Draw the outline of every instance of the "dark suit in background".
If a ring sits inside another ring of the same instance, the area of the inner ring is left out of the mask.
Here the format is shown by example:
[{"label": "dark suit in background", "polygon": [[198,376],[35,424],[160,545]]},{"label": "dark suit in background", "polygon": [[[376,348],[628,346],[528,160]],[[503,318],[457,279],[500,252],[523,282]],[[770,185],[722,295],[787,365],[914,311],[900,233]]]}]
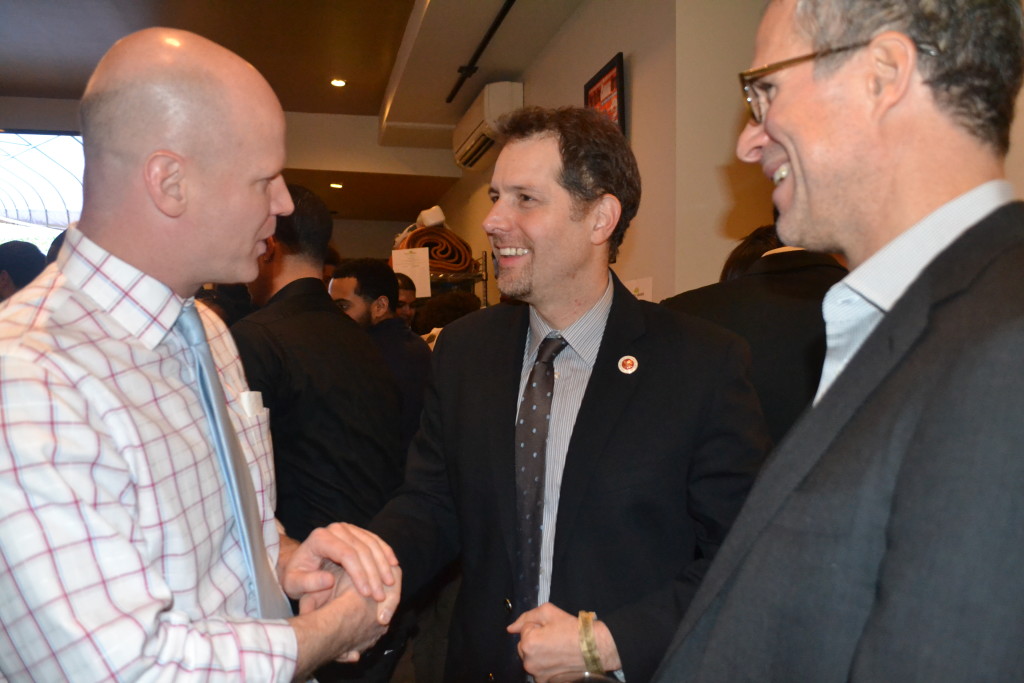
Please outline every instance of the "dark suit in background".
[{"label": "dark suit in background", "polygon": [[810,404],[816,392],[825,353],[825,329],[821,308],[822,299],[832,285],[846,275],[847,270],[830,256],[800,250],[771,253],[758,259],[738,278],[688,291],[662,301],[669,308],[709,320],[743,337],[750,346],[752,355],[751,380],[759,396],[770,435],[775,443],[779,442],[804,409]]},{"label": "dark suit in background", "polygon": [[302,540],[315,528],[341,520],[364,525],[378,511],[400,482],[402,456],[399,440],[399,398],[397,388],[379,354],[365,333],[334,304],[320,279],[300,278],[282,288],[261,308],[231,327],[251,389],[262,393],[264,405],[270,409],[278,492],[277,516],[291,537]]},{"label": "dark suit in background", "polygon": [[[560,492],[550,602],[574,615],[581,609],[593,610],[610,626],[629,681],[647,681],[660,659],[711,557],[717,550],[745,496],[768,443],[756,398],[747,378],[748,352],[740,339],[703,321],[636,300],[615,278],[613,302],[597,358],[572,434]],[[512,597],[515,535],[514,426],[529,314],[528,306],[499,306],[466,316],[447,327],[434,352],[434,385],[427,395],[423,426],[410,451],[405,484],[370,527],[395,549],[403,569],[403,589],[408,597],[457,555],[462,559],[463,581],[455,609],[446,678],[452,681],[523,680],[522,668],[500,669],[517,641],[505,630],[515,617],[505,601]],[[620,358],[633,355],[639,364],[633,375],[619,371]]]},{"label": "dark suit in background", "polygon": [[656,681],[1018,681],[1024,668],[1024,589],[1019,570],[1024,564],[1024,424],[1021,408],[1024,385],[1024,204],[1016,203],[1000,209],[965,234],[928,266],[880,323],[816,406],[799,420],[771,458],[697,594]]},{"label": "dark suit in background", "polygon": [[424,395],[431,376],[431,350],[425,341],[410,330],[403,319],[395,317],[380,321],[366,329],[372,341],[380,352],[398,387],[401,399],[401,417],[398,424],[404,465],[404,456],[418,427],[423,406]]}]

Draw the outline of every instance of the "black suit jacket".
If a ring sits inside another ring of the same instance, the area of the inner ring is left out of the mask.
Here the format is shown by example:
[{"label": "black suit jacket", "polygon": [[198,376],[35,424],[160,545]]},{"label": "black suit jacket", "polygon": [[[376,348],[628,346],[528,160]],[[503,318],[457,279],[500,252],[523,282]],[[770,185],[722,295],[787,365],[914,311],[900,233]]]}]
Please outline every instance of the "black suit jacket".
[{"label": "black suit jacket", "polygon": [[975,681],[1020,680],[1024,663],[1024,469],[1024,204],[1014,203],[994,212],[936,257],[886,315],[820,401],[799,420],[769,460],[681,626],[657,681]]},{"label": "black suit jacket", "polygon": [[[613,301],[600,349],[574,428],[566,460],[556,530],[550,601],[573,614],[582,609],[595,610],[611,629],[630,682],[649,679],[703,573],[725,535],[761,461],[767,441],[756,398],[746,376],[748,355],[742,340],[707,323],[634,298],[616,279]],[[427,396],[422,425],[408,456],[406,484],[371,525],[395,550],[404,569],[404,589],[413,592],[456,556],[461,556],[463,577],[451,631],[447,675],[451,681],[523,680],[522,668],[502,668],[517,641],[504,630],[516,617],[505,604],[511,598],[514,538],[514,426],[529,314],[528,307],[502,305],[467,316],[446,327],[434,352],[434,382]],[[619,371],[619,358],[634,355],[639,365],[633,375]]]},{"label": "black suit jacket", "polygon": [[722,326],[743,337],[751,347],[752,359],[751,380],[759,396],[770,435],[777,444],[815,396],[825,353],[825,330],[820,303],[828,289],[847,274],[847,270],[830,256],[801,250],[775,253],[761,257],[740,277],[682,293],[662,301],[669,308],[698,316]]},{"label": "black suit jacket", "polygon": [[276,514],[290,536],[302,540],[315,528],[339,521],[365,525],[377,513],[401,481],[402,461],[399,432],[399,393],[382,358],[364,331],[335,305],[320,279],[304,278],[292,282],[275,294],[264,307],[231,326],[250,388],[262,393],[264,405],[269,408],[278,494]]},{"label": "black suit jacket", "polygon": [[375,344],[398,386],[401,399],[399,430],[403,457],[407,450],[418,428],[423,405],[424,394],[431,375],[431,349],[423,339],[411,331],[402,318],[392,317],[376,324],[367,329],[371,341]]}]

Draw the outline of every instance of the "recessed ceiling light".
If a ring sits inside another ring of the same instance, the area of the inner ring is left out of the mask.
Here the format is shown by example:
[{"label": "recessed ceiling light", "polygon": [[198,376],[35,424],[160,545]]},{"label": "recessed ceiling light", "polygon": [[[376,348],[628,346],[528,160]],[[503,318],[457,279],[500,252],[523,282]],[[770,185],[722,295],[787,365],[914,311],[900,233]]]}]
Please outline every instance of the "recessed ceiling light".
[{"label": "recessed ceiling light", "polygon": [[346,81],[342,79],[335,79],[331,80],[331,85],[335,87],[342,87],[346,86]]},{"label": "recessed ceiling light", "polygon": [[340,183],[332,183],[331,182],[330,187],[334,189],[342,189],[344,184]]}]

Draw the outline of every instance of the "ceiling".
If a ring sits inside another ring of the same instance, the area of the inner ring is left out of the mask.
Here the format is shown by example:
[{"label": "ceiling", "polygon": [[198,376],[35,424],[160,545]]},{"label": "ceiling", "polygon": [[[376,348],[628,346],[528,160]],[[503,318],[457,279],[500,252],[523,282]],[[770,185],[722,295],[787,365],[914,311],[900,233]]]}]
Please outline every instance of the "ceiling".
[{"label": "ceiling", "polygon": [[[582,0],[513,0],[506,16],[478,61],[478,71],[468,78],[451,103],[445,103],[459,77],[459,67],[467,64],[507,0],[200,0],[0,0],[0,96],[69,99],[78,99],[95,64],[110,45],[125,34],[147,26],[162,25],[194,31],[233,50],[256,66],[274,87],[286,111],[378,117],[378,143],[387,146],[449,148],[452,128],[487,82],[517,79]],[[451,176],[380,173],[368,168],[342,173],[345,190],[323,195],[338,219],[411,221],[422,209],[433,205],[458,178]],[[323,169],[285,169],[286,180],[303,184],[339,175]],[[345,78],[346,88],[331,87],[331,78]]]}]

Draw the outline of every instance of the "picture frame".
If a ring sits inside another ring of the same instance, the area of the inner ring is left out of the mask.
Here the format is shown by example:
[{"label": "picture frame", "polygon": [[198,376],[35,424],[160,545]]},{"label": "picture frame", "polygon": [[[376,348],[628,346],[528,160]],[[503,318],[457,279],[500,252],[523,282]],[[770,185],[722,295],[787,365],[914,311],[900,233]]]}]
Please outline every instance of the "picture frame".
[{"label": "picture frame", "polygon": [[584,106],[602,112],[619,125],[622,132],[626,134],[625,84],[623,58],[623,53],[619,52],[584,85]]}]

